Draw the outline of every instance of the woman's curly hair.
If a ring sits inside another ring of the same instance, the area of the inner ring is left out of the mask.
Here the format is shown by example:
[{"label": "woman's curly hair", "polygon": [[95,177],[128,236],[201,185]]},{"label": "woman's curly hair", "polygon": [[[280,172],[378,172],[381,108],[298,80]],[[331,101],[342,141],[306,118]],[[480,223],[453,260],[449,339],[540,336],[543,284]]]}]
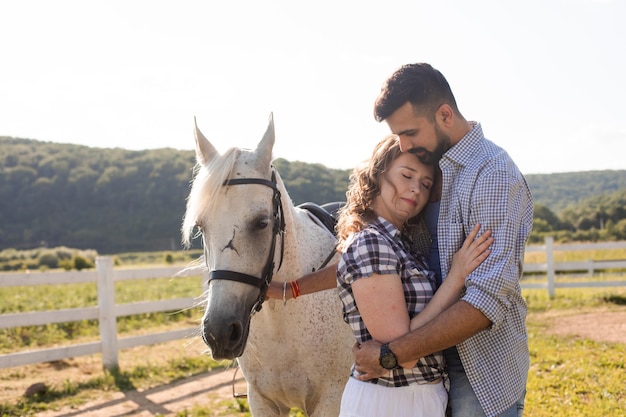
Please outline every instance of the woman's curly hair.
[{"label": "woman's curly hair", "polygon": [[372,208],[375,199],[380,193],[380,179],[394,160],[400,156],[401,150],[398,136],[393,134],[387,136],[376,145],[370,159],[355,168],[350,176],[350,183],[346,194],[347,200],[346,204],[340,211],[337,226],[338,249],[341,249],[348,236],[363,229],[368,224],[377,217]]}]

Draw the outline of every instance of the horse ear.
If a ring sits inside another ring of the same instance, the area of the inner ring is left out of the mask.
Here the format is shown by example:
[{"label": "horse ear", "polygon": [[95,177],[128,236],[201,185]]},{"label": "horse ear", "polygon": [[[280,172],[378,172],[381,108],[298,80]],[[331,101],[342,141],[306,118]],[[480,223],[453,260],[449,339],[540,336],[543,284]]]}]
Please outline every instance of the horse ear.
[{"label": "horse ear", "polygon": [[272,156],[272,150],[274,145],[275,139],[275,134],[273,117],[273,113],[270,113],[269,119],[268,126],[264,135],[262,139],[257,146],[256,153],[261,157],[266,159],[268,166],[271,162]]},{"label": "horse ear", "polygon": [[205,166],[217,155],[217,150],[213,146],[206,138],[199,129],[197,125],[196,118],[194,117],[195,132],[196,150],[196,157],[198,164]]}]

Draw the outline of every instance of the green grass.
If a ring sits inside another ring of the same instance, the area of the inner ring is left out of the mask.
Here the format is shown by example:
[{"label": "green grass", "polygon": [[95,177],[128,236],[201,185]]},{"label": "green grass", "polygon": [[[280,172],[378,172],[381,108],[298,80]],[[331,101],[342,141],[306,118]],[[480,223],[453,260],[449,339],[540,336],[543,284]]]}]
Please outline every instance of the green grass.
[{"label": "green grass", "polygon": [[[555,249],[553,254],[555,262],[575,262],[593,260],[621,260],[626,259],[626,249],[610,249],[588,250],[562,251],[558,251],[558,245],[555,245]],[[546,251],[542,252],[527,252],[525,255],[525,262],[532,263],[546,263]]]},{"label": "green grass", "polygon": [[[27,286],[0,288],[0,314],[88,307],[97,305],[97,292],[95,283]],[[99,339],[98,321],[94,320],[81,321],[5,329],[0,329],[0,353],[14,352],[18,350],[40,348],[69,341],[75,343]],[[115,282],[115,293],[116,303],[121,304],[139,301],[151,301],[175,298],[200,297],[203,291],[201,277],[167,277]],[[203,312],[191,304],[187,310],[175,312],[150,313],[117,318],[118,334],[123,337],[145,329],[155,331],[155,327],[165,327],[184,324],[192,326],[197,324]]]},{"label": "green grass", "polygon": [[[591,288],[557,288],[555,291],[555,297],[550,299],[547,289],[541,289],[523,290],[522,293],[527,303],[530,314],[556,310],[580,310],[586,308],[605,308],[614,309],[620,306],[626,305],[626,281],[624,281],[624,287]],[[574,280],[563,277],[562,282]]]},{"label": "green grass", "polygon": [[541,323],[529,323],[531,354],[531,365],[527,387],[526,408],[526,415],[551,417],[576,415],[592,417],[625,415],[626,409],[626,389],[624,385],[624,359],[626,352],[625,345],[595,342],[583,339],[556,337],[548,337],[542,334],[546,329]]},{"label": "green grass", "polygon": [[[197,250],[179,251],[166,251],[144,252],[132,252],[106,256],[113,256],[116,266],[127,266],[132,265],[136,266],[141,265],[148,265],[153,266],[162,263],[168,264],[172,263],[177,264],[186,264],[199,258],[202,254],[202,250],[195,249]],[[168,258],[171,262],[165,262]]]},{"label": "green grass", "polygon": [[583,289],[559,289],[554,299],[550,300],[545,290],[525,290],[524,294],[529,306],[528,328],[531,363],[527,388],[525,415],[536,417],[560,417],[579,416],[594,417],[626,415],[626,387],[624,383],[626,352],[626,344],[597,342],[580,338],[550,335],[547,331],[550,324],[542,313],[558,311],[566,312],[587,311],[599,308],[614,310],[626,303],[626,288],[595,289],[585,288]]}]

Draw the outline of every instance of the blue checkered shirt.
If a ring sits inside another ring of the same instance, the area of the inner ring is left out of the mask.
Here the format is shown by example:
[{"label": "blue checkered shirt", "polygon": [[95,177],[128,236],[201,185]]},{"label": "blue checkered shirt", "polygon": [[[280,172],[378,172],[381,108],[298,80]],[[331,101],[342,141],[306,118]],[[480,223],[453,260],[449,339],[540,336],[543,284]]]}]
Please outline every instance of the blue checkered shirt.
[{"label": "blue checkered shirt", "polygon": [[[352,235],[344,246],[337,270],[339,296],[342,302],[344,319],[351,327],[357,342],[362,343],[372,338],[364,323],[354,299],[351,284],[357,279],[366,279],[373,274],[386,275],[399,275],[402,282],[408,311],[411,318],[423,310],[435,291],[435,275],[426,267],[425,258],[412,255],[412,246],[408,237],[403,237],[400,232],[393,224],[379,217],[363,230]],[[414,368],[410,369],[401,368],[392,370],[388,376],[370,380],[369,382],[390,387],[406,386],[410,384],[422,384],[433,381],[444,375],[444,359],[441,351],[420,359]]]},{"label": "blue checkered shirt", "polygon": [[484,137],[480,124],[474,124],[472,130],[444,154],[440,162],[443,188],[438,221],[438,237],[442,277],[446,278],[453,256],[475,224],[480,223],[483,231],[491,229],[494,240],[489,257],[467,278],[465,294],[461,298],[482,312],[493,323],[490,327],[456,346],[471,385],[487,416],[496,416],[521,397],[525,389],[529,367],[528,338],[525,323],[527,307],[520,288],[526,240],[532,228],[533,208],[532,196],[525,179],[507,153],[502,149]]}]

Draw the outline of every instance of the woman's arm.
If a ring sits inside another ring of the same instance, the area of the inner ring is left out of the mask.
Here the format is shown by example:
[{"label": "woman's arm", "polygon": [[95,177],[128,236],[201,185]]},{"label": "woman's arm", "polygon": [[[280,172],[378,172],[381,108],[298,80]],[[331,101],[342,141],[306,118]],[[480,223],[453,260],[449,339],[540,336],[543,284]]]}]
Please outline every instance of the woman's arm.
[{"label": "woman's arm", "polygon": [[[369,332],[375,340],[385,343],[400,337],[408,332],[410,322],[401,279],[399,275],[386,275],[374,274],[368,277],[357,279],[351,285],[354,298],[360,314]],[[410,369],[415,366],[415,362],[400,364]]]},{"label": "woman's arm", "polygon": [[[337,287],[337,282],[336,278],[337,270],[337,261],[321,269],[305,275],[295,280],[298,284],[300,291],[300,295],[304,295]],[[284,286],[284,282],[271,282],[267,292],[266,299],[282,299],[284,292],[285,300],[293,298],[291,287],[288,281],[285,288]]]},{"label": "woman's arm", "polygon": [[462,247],[453,257],[452,265],[446,278],[433,297],[422,312],[421,312],[412,319],[410,325],[410,330],[414,330],[424,325],[450,306],[459,299],[461,290],[465,287],[465,278],[481,264],[486,259],[490,252],[489,248],[493,242],[490,231],[487,231],[477,238],[476,237],[480,229],[480,224],[477,224],[472,231],[467,237]]}]

